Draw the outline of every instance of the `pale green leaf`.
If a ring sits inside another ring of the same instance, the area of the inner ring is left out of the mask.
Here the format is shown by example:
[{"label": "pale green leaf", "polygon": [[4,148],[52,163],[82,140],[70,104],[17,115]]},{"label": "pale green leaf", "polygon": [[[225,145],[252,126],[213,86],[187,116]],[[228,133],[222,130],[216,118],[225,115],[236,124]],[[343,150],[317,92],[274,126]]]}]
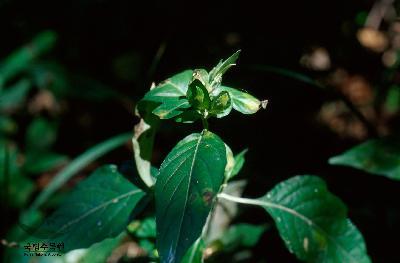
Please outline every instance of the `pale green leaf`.
[{"label": "pale green leaf", "polygon": [[227,163],[225,169],[225,181],[227,181],[231,178],[233,170],[235,165],[235,161],[232,150],[231,149],[226,143],[225,145],[226,149],[226,153]]},{"label": "pale green leaf", "polygon": [[191,106],[186,98],[186,94],[190,80],[191,82],[193,70],[186,70],[164,81],[146,93],[142,101],[156,103],[156,107],[151,111],[161,119],[169,119],[177,116],[183,112],[183,111]]},{"label": "pale green leaf", "polygon": [[244,91],[239,90],[232,88],[224,86],[220,86],[220,87],[216,89],[213,91],[213,95],[215,94],[219,94],[220,92],[225,91],[229,93],[232,102],[232,106],[235,110],[240,112],[244,114],[251,114],[255,113],[262,107],[264,102],[262,102],[255,97]]},{"label": "pale green leaf", "polygon": [[244,149],[238,154],[234,157],[234,164],[230,178],[232,178],[238,174],[242,168],[244,164],[245,160],[245,154],[247,153],[248,149]]},{"label": "pale green leaf", "polygon": [[213,97],[211,105],[210,114],[216,116],[217,118],[221,118],[228,115],[231,112],[232,108],[232,101],[230,96],[228,92],[226,91],[221,91],[217,96]]},{"label": "pale green leaf", "polygon": [[225,60],[221,60],[209,73],[209,83],[210,81],[212,87],[217,87],[221,82],[223,74],[231,67],[235,65],[236,61],[238,58],[241,51],[242,50],[239,50],[235,52],[235,53]]},{"label": "pale green leaf", "polygon": [[145,119],[141,118],[139,123],[135,125],[134,130],[134,135],[132,139],[132,143],[134,152],[134,157],[137,171],[140,177],[147,186],[150,187],[154,184],[155,180],[151,173],[151,160],[154,141],[155,133],[158,126],[158,120],[149,116],[150,117]]}]

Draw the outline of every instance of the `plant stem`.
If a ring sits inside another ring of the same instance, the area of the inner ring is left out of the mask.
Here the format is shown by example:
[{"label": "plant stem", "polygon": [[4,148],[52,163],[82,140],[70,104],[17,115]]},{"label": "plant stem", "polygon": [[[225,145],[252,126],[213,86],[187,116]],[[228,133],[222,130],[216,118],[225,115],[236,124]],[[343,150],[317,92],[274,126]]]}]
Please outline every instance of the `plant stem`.
[{"label": "plant stem", "polygon": [[[243,204],[255,205],[260,206],[265,205],[265,202],[262,202],[258,200],[253,199],[245,198],[234,196],[224,193],[220,193],[219,195],[218,193],[218,198],[221,198],[230,201]],[[271,204],[273,204],[272,202]]]},{"label": "plant stem", "polygon": [[225,193],[220,193],[217,197],[230,201],[243,204],[254,205],[263,207],[267,207],[284,211],[295,216],[299,218],[305,222],[310,225],[314,224],[312,220],[301,214],[295,210],[291,208],[271,202],[263,200],[255,199],[251,199],[233,196]]},{"label": "plant stem", "polygon": [[204,128],[206,130],[208,130],[208,122],[206,118],[202,118],[203,129]]}]

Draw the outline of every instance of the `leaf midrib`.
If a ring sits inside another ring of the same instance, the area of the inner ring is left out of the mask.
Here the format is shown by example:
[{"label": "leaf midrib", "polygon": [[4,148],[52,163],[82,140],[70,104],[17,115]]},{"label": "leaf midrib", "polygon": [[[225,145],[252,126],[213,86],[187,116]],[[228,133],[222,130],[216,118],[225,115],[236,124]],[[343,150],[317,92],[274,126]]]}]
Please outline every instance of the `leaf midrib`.
[{"label": "leaf midrib", "polygon": [[85,218],[89,216],[99,210],[109,205],[115,204],[121,200],[122,199],[127,198],[137,193],[143,192],[139,189],[137,189],[115,197],[99,205],[94,207],[79,217],[75,219],[70,221],[62,226],[58,231],[56,231],[54,235],[56,235],[63,231],[65,229],[81,221]]},{"label": "leaf midrib", "polygon": [[193,155],[192,163],[191,165],[189,174],[188,185],[185,196],[184,208],[181,210],[183,211],[182,215],[180,219],[177,236],[179,236],[178,237],[175,242],[173,251],[175,255],[177,245],[179,240],[181,239],[181,232],[184,216],[185,218],[185,213],[187,206],[188,197],[193,170],[194,165],[199,146],[203,137],[203,133],[201,133],[196,143],[196,147],[194,152]]},{"label": "leaf midrib", "polygon": [[220,193],[219,197],[240,203],[261,206],[265,208],[269,208],[278,209],[286,212],[292,215],[301,219],[311,227],[313,227],[319,230],[326,235],[328,239],[338,247],[342,252],[347,257],[353,262],[357,263],[357,261],[332,237],[321,227],[314,222],[314,221],[300,213],[295,210],[288,207],[271,202],[258,199],[258,200],[236,197],[228,195],[224,193]]}]

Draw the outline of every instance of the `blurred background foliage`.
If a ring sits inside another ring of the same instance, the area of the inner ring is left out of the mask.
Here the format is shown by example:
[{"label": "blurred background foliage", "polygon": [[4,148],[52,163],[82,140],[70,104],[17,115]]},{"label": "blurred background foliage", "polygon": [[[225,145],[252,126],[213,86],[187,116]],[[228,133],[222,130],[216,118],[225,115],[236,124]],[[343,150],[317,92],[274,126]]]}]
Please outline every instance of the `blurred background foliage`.
[{"label": "blurred background foliage", "polygon": [[[3,255],[7,247],[15,246],[14,241],[29,230],[25,223],[32,225],[52,209],[77,182],[102,163],[121,163],[132,158],[129,134],[137,120],[134,116],[134,105],[148,89],[153,81],[158,82],[186,68],[212,67],[218,60],[241,48],[242,53],[237,66],[223,80],[230,86],[245,89],[260,98],[269,100],[268,109],[250,117],[237,114],[209,124],[217,134],[221,133],[236,153],[249,147],[241,178],[247,180],[245,196],[260,196],[278,182],[297,174],[318,174],[326,180],[332,192],[341,197],[349,206],[350,216],[365,236],[369,252],[374,262],[398,262],[397,241],[400,231],[400,210],[397,199],[400,188],[399,182],[376,176],[354,169],[328,165],[328,159],[368,139],[398,134],[400,105],[400,23],[398,19],[400,2],[391,0],[317,1],[278,2],[206,1],[195,3],[150,0],[142,2],[122,0],[44,1],[0,0],[0,167],[2,223],[0,229]],[[234,256],[221,253],[216,256],[215,262],[230,260],[234,262],[297,262],[286,250],[275,229],[262,226],[267,229],[254,249],[248,250],[245,245],[227,246]],[[157,135],[154,162],[158,165],[170,149],[192,128],[167,122]],[[118,237],[123,243],[112,251],[112,262],[127,261],[138,253],[137,244],[124,237]],[[266,220],[264,211],[243,208],[235,221],[261,225]],[[138,243],[143,247],[152,245],[144,240]]]}]

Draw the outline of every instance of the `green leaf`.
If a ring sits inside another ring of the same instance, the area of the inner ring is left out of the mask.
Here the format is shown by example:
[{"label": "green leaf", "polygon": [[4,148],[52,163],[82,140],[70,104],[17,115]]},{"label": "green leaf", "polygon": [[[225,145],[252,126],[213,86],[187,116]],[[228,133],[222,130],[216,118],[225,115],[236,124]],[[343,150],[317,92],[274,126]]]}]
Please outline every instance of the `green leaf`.
[{"label": "green leaf", "polygon": [[34,119],[30,124],[27,129],[26,136],[26,151],[41,152],[46,151],[53,145],[57,138],[57,125],[43,118],[39,117]]},{"label": "green leaf", "polygon": [[107,262],[107,260],[111,255],[114,250],[120,245],[123,240],[128,235],[124,232],[114,238],[108,238],[98,243],[93,244],[93,245],[86,249],[76,249],[69,252],[60,256],[55,257],[41,256],[31,256],[27,257],[21,249],[18,254],[14,254],[10,263],[19,263],[24,262],[28,259],[27,263],[33,262],[38,263],[102,263]]},{"label": "green leaf", "polygon": [[9,87],[1,92],[0,90],[0,111],[5,111],[13,109],[17,107],[24,102],[25,99],[31,87],[31,85],[30,81],[26,79],[22,79],[13,85],[14,86]]},{"label": "green leaf", "polygon": [[130,233],[139,238],[155,238],[156,236],[156,225],[155,218],[151,217],[149,217],[142,220],[136,220],[128,225],[128,229]]},{"label": "green leaf", "polygon": [[222,80],[222,77],[225,72],[231,67],[235,65],[236,61],[238,58],[241,51],[242,50],[238,50],[226,60],[222,60],[210,71],[209,76],[209,81],[211,84],[212,88],[218,87]]},{"label": "green leaf", "polygon": [[114,238],[108,238],[100,242],[93,245],[87,249],[84,250],[81,257],[77,263],[102,263],[107,262],[107,260],[113,252],[126,236],[125,232],[121,233],[121,234]]},{"label": "green leaf", "polygon": [[0,137],[2,137],[4,135],[12,134],[16,132],[18,127],[16,123],[12,118],[5,116],[0,116]]},{"label": "green leaf", "polygon": [[237,175],[239,173],[243,166],[245,161],[245,154],[247,153],[248,149],[244,149],[238,154],[234,157],[234,165],[231,174],[229,178],[230,179]]},{"label": "green leaf", "polygon": [[190,104],[194,109],[199,110],[205,110],[209,109],[211,102],[208,92],[206,88],[201,82],[200,80],[196,79],[189,84],[189,87],[187,91],[186,96]]},{"label": "green leaf", "polygon": [[276,224],[280,234],[288,249],[300,259],[309,262],[352,262],[357,263],[370,262],[366,249],[362,235],[347,217],[347,209],[344,203],[338,198],[329,192],[324,181],[317,177],[313,176],[298,176],[287,180],[279,184],[266,195],[258,200],[273,218]]},{"label": "green leaf", "polygon": [[220,86],[220,87],[214,90],[212,94],[217,94],[223,91],[225,91],[229,93],[232,102],[232,106],[235,110],[240,112],[244,114],[251,114],[256,113],[259,109],[263,107],[265,108],[267,101],[261,101],[256,98],[248,93],[243,91],[242,91],[232,88],[224,86]]},{"label": "green leaf", "polygon": [[171,263],[180,261],[188,249],[198,238],[201,233],[207,217],[212,207],[215,197],[219,190],[224,179],[224,171],[226,164],[226,152],[224,143],[217,135],[205,130],[200,134],[196,133],[188,136],[177,144],[168,155],[161,166],[159,175],[156,182],[155,189],[157,233],[157,245],[161,261]]},{"label": "green leaf", "polygon": [[46,188],[41,192],[31,205],[30,210],[35,210],[39,208],[42,204],[46,202],[51,195],[57,190],[66,182],[79,171],[98,158],[102,156],[127,142],[131,138],[131,133],[127,133],[123,134],[120,134],[106,140],[90,148],[77,157],[68,165],[56,175]]},{"label": "green leaf", "polygon": [[240,224],[232,225],[222,236],[220,240],[224,246],[225,250],[231,251],[240,247],[251,247],[255,246],[265,231],[267,227],[264,225],[255,225],[242,223]]},{"label": "green leaf", "polygon": [[200,237],[189,249],[183,258],[181,262],[182,263],[200,263],[204,262],[203,257],[203,250],[206,248],[205,243]]},{"label": "green leaf", "polygon": [[239,198],[220,193],[220,197],[231,201],[264,207],[274,220],[281,236],[290,252],[294,253],[299,259],[308,262],[316,262],[320,263],[327,262],[367,263],[371,262],[367,254],[364,240],[361,234],[358,230],[347,217],[347,209],[343,202],[338,198],[329,192],[324,181],[317,177],[313,176],[296,176],[279,184],[267,194],[263,197],[256,199]]},{"label": "green leaf", "polygon": [[227,163],[225,169],[225,174],[224,172],[225,177],[225,181],[228,181],[229,178],[231,178],[231,176],[235,163],[235,161],[232,150],[231,149],[226,143],[225,145],[226,151],[226,155]]},{"label": "green leaf", "polygon": [[232,108],[232,101],[230,96],[228,92],[226,91],[221,91],[217,96],[213,98],[211,105],[210,113],[211,115],[215,115],[217,118],[221,118],[228,115],[231,112]]},{"label": "green leaf", "polygon": [[15,51],[1,62],[0,73],[0,90],[4,83],[18,74],[25,69],[35,59],[51,49],[54,45],[57,37],[54,31],[43,31],[38,34],[32,41],[23,47]]},{"label": "green leaf", "polygon": [[198,111],[191,109],[187,110],[184,111],[184,112],[177,116],[176,116],[174,120],[177,122],[184,123],[192,123],[201,118],[201,116]]},{"label": "green leaf", "polygon": [[68,157],[64,155],[50,152],[41,153],[33,152],[28,152],[26,155],[26,159],[22,169],[26,172],[34,174],[38,174],[51,170],[64,164],[68,162]]},{"label": "green leaf", "polygon": [[373,139],[363,143],[339,155],[329,159],[329,163],[333,165],[342,165],[360,169],[368,173],[380,175],[396,180],[400,180],[400,137],[386,137],[388,138],[377,139]]},{"label": "green leaf", "polygon": [[12,145],[5,141],[0,141],[0,186],[2,190],[0,194],[1,199],[8,205],[15,207],[23,207],[29,199],[29,198],[35,189],[35,186],[32,180],[26,177],[21,171],[21,164],[18,151],[16,147]]},{"label": "green leaf", "polygon": [[204,69],[194,69],[192,79],[195,80],[199,80],[207,90],[209,93],[211,90],[211,88],[209,84],[209,76],[208,72]]},{"label": "green leaf", "polygon": [[152,102],[158,105],[152,110],[153,114],[157,115],[161,119],[169,119],[179,115],[186,109],[191,106],[186,98],[186,94],[188,89],[189,82],[191,81],[193,70],[186,70],[164,81],[146,93],[142,101]]},{"label": "green leaf", "polygon": [[81,182],[65,200],[58,210],[51,215],[38,230],[35,234],[39,237],[43,235],[53,242],[64,242],[65,246],[65,252],[75,249],[82,248],[86,248],[97,242],[101,241],[106,238],[114,237],[123,231],[128,223],[129,217],[132,210],[144,195],[144,192],[131,183],[117,172],[117,167],[113,165],[108,165],[98,169],[90,176]]},{"label": "green leaf", "polygon": [[138,242],[139,246],[144,250],[146,251],[148,256],[155,258],[158,258],[158,255],[155,247],[155,242],[153,240],[145,239],[140,239]]},{"label": "green leaf", "polygon": [[386,110],[390,113],[395,113],[399,111],[400,107],[400,86],[394,85],[390,87],[387,92],[387,96],[384,103]]},{"label": "green leaf", "polygon": [[362,235],[347,217],[347,209],[343,202],[338,198],[329,192],[324,181],[317,177],[313,176],[296,176],[279,184],[263,197],[255,199],[238,198],[221,194],[221,197],[229,200],[247,204],[258,205],[264,207],[274,220],[281,236],[290,252],[294,253],[299,259],[308,262],[336,262],[363,263],[371,262],[367,254],[365,244]]}]

